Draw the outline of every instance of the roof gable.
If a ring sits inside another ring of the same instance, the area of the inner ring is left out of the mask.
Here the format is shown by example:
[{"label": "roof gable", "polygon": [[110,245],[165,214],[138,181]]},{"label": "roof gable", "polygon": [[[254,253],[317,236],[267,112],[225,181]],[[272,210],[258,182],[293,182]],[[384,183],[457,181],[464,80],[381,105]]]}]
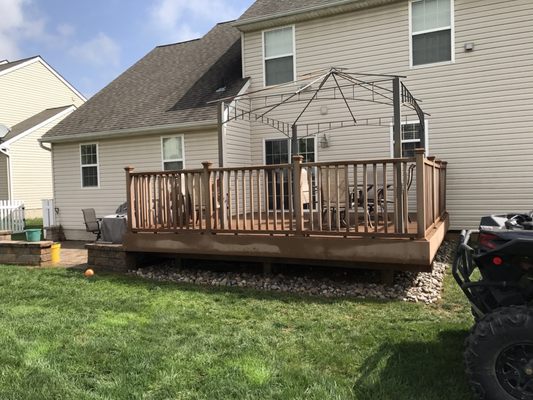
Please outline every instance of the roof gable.
[{"label": "roof gable", "polygon": [[0,64],[0,77],[7,74],[15,71],[19,69],[33,64],[37,62],[41,63],[49,72],[57,78],[81,99],[85,102],[87,100],[83,94],[82,94],[73,86],[60,74],[53,68],[42,58],[38,56],[28,58],[19,60],[11,62]]}]

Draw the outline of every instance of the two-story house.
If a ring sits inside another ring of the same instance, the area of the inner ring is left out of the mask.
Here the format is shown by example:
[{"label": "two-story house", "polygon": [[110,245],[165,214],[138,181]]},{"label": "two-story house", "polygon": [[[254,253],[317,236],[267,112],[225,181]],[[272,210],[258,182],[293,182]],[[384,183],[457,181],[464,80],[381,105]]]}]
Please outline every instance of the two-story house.
[{"label": "two-story house", "polygon": [[44,134],[86,101],[85,97],[72,86],[56,71],[38,56],[11,62],[6,61],[0,62],[0,200],[19,200],[24,202],[27,217],[40,217],[42,212],[41,200],[53,198],[52,162],[51,149],[41,145],[40,140]]},{"label": "two-story house", "polygon": [[[100,216],[110,213],[127,198],[123,167],[130,164],[140,171],[201,168],[201,161],[210,160],[225,167],[290,163],[291,141],[264,118],[292,122],[305,111],[298,121],[306,126],[345,119],[347,100],[354,123],[333,130],[319,128],[307,134],[300,129],[298,152],[309,162],[388,158],[394,156],[393,124],[391,108],[373,108],[366,103],[390,103],[392,92],[378,78],[364,79],[365,75],[399,75],[426,112],[423,131],[412,114],[402,120],[402,156],[412,156],[414,148],[424,146],[427,153],[448,161],[446,201],[452,228],[475,227],[483,214],[533,209],[532,161],[533,139],[533,27],[533,2],[523,0],[295,0],[258,0],[236,21],[218,25],[199,40],[158,47],[44,136],[53,149],[56,206],[68,239],[85,237],[80,209],[93,206]],[[296,101],[273,107],[293,93],[315,93],[324,75],[333,68],[344,73],[343,100],[331,85],[328,103],[309,104]],[[217,100],[231,102],[238,94],[241,106],[220,110]],[[252,118],[230,118],[234,110],[249,111]]]}]

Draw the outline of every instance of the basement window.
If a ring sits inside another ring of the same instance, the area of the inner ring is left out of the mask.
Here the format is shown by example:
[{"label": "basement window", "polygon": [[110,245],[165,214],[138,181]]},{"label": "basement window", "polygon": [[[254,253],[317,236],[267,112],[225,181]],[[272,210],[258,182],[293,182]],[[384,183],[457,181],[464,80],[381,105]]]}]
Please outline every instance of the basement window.
[{"label": "basement window", "polygon": [[412,0],[410,4],[411,8],[411,50],[412,48],[411,60],[412,66],[452,61],[453,53],[453,0]]},{"label": "basement window", "polygon": [[99,175],[98,152],[98,144],[80,144],[81,180],[82,188],[99,188]]},{"label": "basement window", "polygon": [[264,76],[265,86],[270,86],[295,81],[294,42],[294,27],[291,26],[267,31],[263,31]]}]

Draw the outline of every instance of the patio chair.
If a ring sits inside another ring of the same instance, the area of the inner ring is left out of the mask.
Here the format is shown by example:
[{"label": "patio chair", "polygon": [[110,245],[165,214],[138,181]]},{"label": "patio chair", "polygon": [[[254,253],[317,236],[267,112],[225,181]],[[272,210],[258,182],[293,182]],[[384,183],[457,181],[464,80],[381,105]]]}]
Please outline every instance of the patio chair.
[{"label": "patio chair", "polygon": [[92,233],[96,235],[96,241],[100,240],[101,236],[101,219],[96,218],[95,208],[90,208],[88,209],[82,209],[84,221],[86,227],[86,231]]}]

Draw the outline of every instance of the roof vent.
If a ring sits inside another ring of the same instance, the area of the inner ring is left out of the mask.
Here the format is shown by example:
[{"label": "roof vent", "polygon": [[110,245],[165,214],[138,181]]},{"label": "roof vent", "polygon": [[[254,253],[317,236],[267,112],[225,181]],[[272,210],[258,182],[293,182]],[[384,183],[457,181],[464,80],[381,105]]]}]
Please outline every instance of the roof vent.
[{"label": "roof vent", "polygon": [[216,93],[222,93],[226,91],[226,86],[223,86],[221,87],[216,90]]}]

